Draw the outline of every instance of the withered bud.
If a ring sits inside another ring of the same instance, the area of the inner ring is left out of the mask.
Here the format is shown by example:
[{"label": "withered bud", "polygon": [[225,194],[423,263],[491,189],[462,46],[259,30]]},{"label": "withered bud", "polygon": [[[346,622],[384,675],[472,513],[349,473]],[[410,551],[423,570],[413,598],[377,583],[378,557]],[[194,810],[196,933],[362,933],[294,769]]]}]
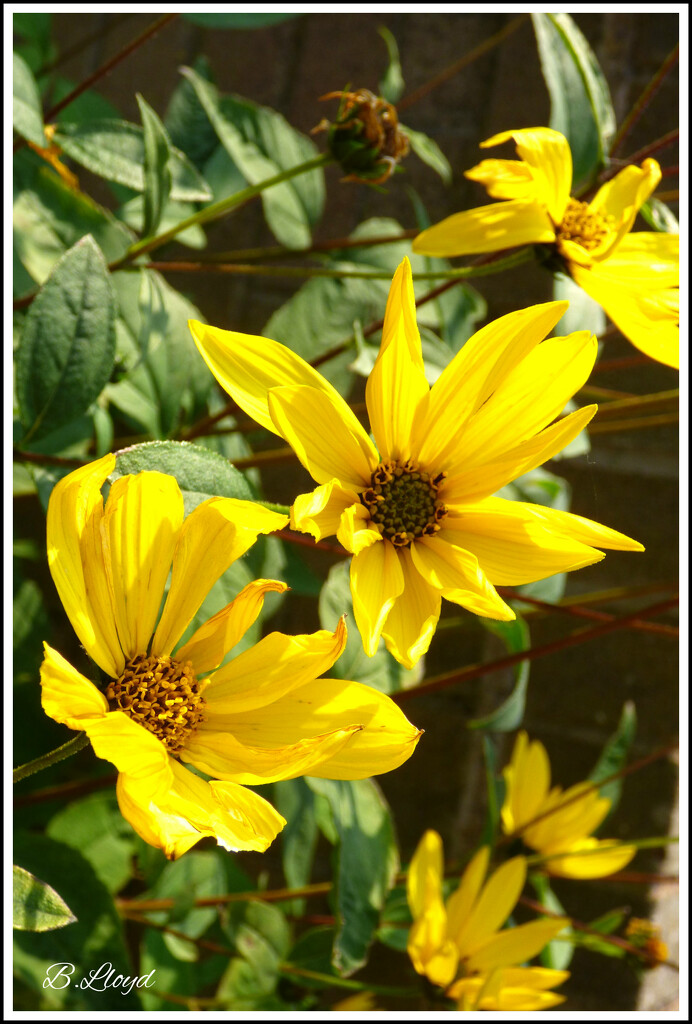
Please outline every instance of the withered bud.
[{"label": "withered bud", "polygon": [[339,97],[341,101],[336,119],[332,122],[325,118],[312,130],[312,134],[324,130],[328,132],[328,149],[346,173],[345,181],[356,181],[376,185],[385,182],[395,170],[397,164],[409,151],[409,139],[399,126],[396,107],[366,89],[354,91],[335,91],[322,96],[321,101]]}]

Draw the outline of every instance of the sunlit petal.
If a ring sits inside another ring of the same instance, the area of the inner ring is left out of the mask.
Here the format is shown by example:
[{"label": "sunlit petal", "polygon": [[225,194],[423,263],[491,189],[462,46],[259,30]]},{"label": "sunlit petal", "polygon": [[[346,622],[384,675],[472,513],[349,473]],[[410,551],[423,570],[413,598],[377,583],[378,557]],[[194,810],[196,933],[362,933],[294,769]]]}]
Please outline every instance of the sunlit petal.
[{"label": "sunlit petal", "polygon": [[375,543],[365,548],[351,559],[350,582],[355,620],[362,639],[364,650],[370,657],[374,654],[387,617],[396,599],[404,590],[404,578],[399,559],[394,547],[389,541]]},{"label": "sunlit petal", "polygon": [[554,224],[560,224],[569,198],[572,184],[572,156],[568,141],[560,132],[544,127],[504,131],[486,140],[480,144],[482,148],[498,145],[512,138],[516,142],[517,153],[531,169],[535,182],[536,195],[546,207]]},{"label": "sunlit petal", "polygon": [[415,567],[412,561],[410,550],[403,548],[399,554],[399,562],[404,578],[404,589],[395,602],[387,617],[382,634],[388,649],[395,659],[408,668],[412,668],[428,649],[435,631],[440,616],[441,604],[440,592],[426,582]]},{"label": "sunlit petal", "polygon": [[370,514],[366,508],[360,501],[343,510],[337,532],[337,538],[345,549],[355,555],[365,548],[382,541],[382,535],[375,527],[370,518]]},{"label": "sunlit petal", "polygon": [[44,659],[40,670],[41,694],[41,702],[44,712],[58,722],[65,724],[71,729],[83,729],[85,721],[103,717],[108,711],[108,703],[101,692],[56,651],[44,642]]},{"label": "sunlit petal", "polygon": [[491,197],[497,199],[516,199],[535,200],[541,198],[537,194],[535,178],[529,165],[525,161],[505,160],[492,158],[483,160],[479,164],[464,172],[464,176],[483,185]]},{"label": "sunlit petal", "polygon": [[310,533],[317,542],[324,537],[334,535],[339,527],[340,518],[344,510],[358,501],[358,493],[352,489],[344,488],[337,479],[333,479],[309,493],[298,495],[291,509],[291,528],[298,531]]},{"label": "sunlit petal", "polygon": [[489,252],[531,244],[555,242],[555,229],[545,208],[536,201],[517,199],[492,204],[454,214],[424,231],[413,240],[412,247],[414,252],[437,257],[446,257]]},{"label": "sunlit petal", "polygon": [[559,932],[569,925],[569,918],[551,918],[538,920],[496,933],[481,947],[476,950],[467,960],[468,971],[486,971],[522,963],[537,955]]},{"label": "sunlit petal", "polygon": [[640,208],[653,192],[661,179],[661,172],[658,163],[652,159],[645,159],[640,167],[630,165],[622,169],[614,178],[602,185],[589,206],[590,210],[613,218],[615,229],[603,244],[592,253],[596,259],[603,259],[616,248],[618,244],[631,229]]},{"label": "sunlit petal", "polygon": [[476,614],[507,621],[514,619],[515,614],[497,593],[480,568],[474,555],[436,537],[430,537],[411,545],[412,561],[419,573],[431,586],[440,590],[445,598],[470,609]]}]

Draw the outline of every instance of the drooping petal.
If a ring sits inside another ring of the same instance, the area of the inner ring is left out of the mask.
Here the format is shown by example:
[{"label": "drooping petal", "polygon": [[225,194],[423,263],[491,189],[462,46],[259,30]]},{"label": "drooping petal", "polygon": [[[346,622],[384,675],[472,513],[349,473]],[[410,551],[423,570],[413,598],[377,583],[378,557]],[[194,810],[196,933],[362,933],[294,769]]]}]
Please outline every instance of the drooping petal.
[{"label": "drooping petal", "polygon": [[200,728],[189,737],[180,755],[181,759],[215,778],[250,785],[261,784],[293,778],[304,775],[315,775],[320,765],[338,752],[349,743],[361,728],[357,723],[342,729],[333,729],[325,734],[274,747],[247,745],[228,732],[215,732],[208,728]]},{"label": "drooping petal", "polygon": [[176,542],[184,517],[183,498],[175,478],[158,472],[142,472],[117,479],[111,487],[101,525],[106,573],[112,590],[117,628],[123,653],[128,660],[147,649],[156,625]]},{"label": "drooping petal", "polygon": [[[58,482],[51,493],[47,516],[47,550],[49,567],[60,599],[77,636],[91,658],[110,676],[117,677],[124,667],[125,661],[118,639],[112,602],[105,575],[99,527],[103,511],[103,500],[99,490],[115,467],[115,456],[110,454],[71,473]],[[89,578],[88,589],[85,580],[85,571]]]},{"label": "drooping petal", "polygon": [[288,588],[285,583],[273,580],[261,579],[249,583],[234,599],[199,628],[185,645],[176,652],[176,659],[180,662],[190,661],[196,675],[208,672],[218,667],[225,656],[245,634],[261,612],[266,594],[270,592],[284,593]]},{"label": "drooping petal", "polygon": [[395,659],[408,668],[412,668],[428,650],[439,619],[441,607],[441,596],[438,590],[428,584],[416,569],[409,550],[405,548],[399,552],[399,561],[404,579],[404,589],[395,602],[387,617],[382,634],[388,649]]},{"label": "drooping petal", "polygon": [[350,572],[350,585],[355,619],[367,656],[374,656],[387,617],[396,599],[404,590],[404,577],[396,550],[389,540],[367,546],[352,558]]},{"label": "drooping petal", "polygon": [[71,729],[83,730],[85,721],[101,718],[108,712],[108,704],[102,693],[85,677],[80,673],[58,652],[44,642],[44,659],[40,669],[41,701],[44,712],[58,722],[65,724]]},{"label": "drooping petal", "polygon": [[324,484],[336,478],[345,487],[360,491],[370,483],[371,473],[379,461],[376,450],[362,426],[343,400],[338,396],[338,402],[324,392],[305,386],[273,388],[268,395],[268,407],[277,431],[286,439],[303,465],[318,483]]},{"label": "drooping petal", "polygon": [[425,580],[434,588],[441,590],[442,596],[469,609],[478,615],[508,621],[515,619],[515,614],[497,593],[478,565],[478,561],[474,555],[434,536],[416,542],[410,547],[414,566]]},{"label": "drooping petal", "polygon": [[364,549],[383,540],[382,534],[377,530],[370,518],[370,513],[362,503],[358,501],[343,511],[337,531],[337,538],[345,549],[355,555]]},{"label": "drooping petal", "polygon": [[619,243],[631,229],[639,210],[655,189],[661,179],[661,172],[658,163],[652,159],[645,159],[640,167],[630,165],[622,169],[614,178],[602,185],[589,206],[589,210],[613,218],[615,227],[602,244],[593,250],[591,254],[594,259],[600,260],[604,259],[617,248]]},{"label": "drooping petal", "polygon": [[292,529],[310,534],[318,541],[337,532],[341,516],[344,510],[358,501],[358,494],[355,490],[344,488],[337,479],[333,479],[309,493],[299,495],[292,506],[290,524]]},{"label": "drooping petal", "polygon": [[469,971],[488,971],[499,968],[520,964],[535,956],[561,931],[570,924],[569,918],[553,918],[538,920],[512,928],[506,929],[494,935],[468,958],[467,965]]},{"label": "drooping petal", "polygon": [[545,208],[536,201],[517,199],[499,202],[454,214],[424,231],[413,240],[412,247],[413,252],[436,257],[448,257],[489,252],[530,244],[551,243],[555,241],[555,229]]},{"label": "drooping petal", "polygon": [[256,540],[258,535],[272,532],[285,526],[289,519],[253,502],[228,498],[212,498],[197,506],[185,520],[180,530],[174,554],[170,587],[162,615],[151,646],[151,655],[158,656],[170,654],[212,586],[236,559],[242,556]]},{"label": "drooping petal", "polygon": [[417,447],[412,436],[413,427],[419,407],[427,398],[429,390],[424,369],[417,321],[410,262],[405,258],[396,270],[390,290],[385,315],[380,350],[366,385],[366,400],[373,436],[383,460],[395,459],[401,461],[417,456]]},{"label": "drooping petal", "polygon": [[267,407],[267,393],[271,388],[295,385],[306,385],[321,391],[335,400],[343,401],[332,385],[303,359],[284,345],[267,338],[218,329],[191,319],[188,324],[196,344],[205,361],[221,386],[247,414],[272,433],[278,433]]},{"label": "drooping petal", "polygon": [[550,128],[539,127],[527,129],[505,131],[497,134],[481,143],[482,149],[498,145],[512,138],[515,142],[518,154],[530,167],[535,183],[535,194],[546,208],[554,224],[560,225],[570,196],[572,181],[572,156],[568,141],[562,134]]},{"label": "drooping petal", "polygon": [[[256,709],[234,712],[230,700],[227,713],[215,713],[206,723],[220,734],[229,734],[245,746],[277,750],[286,745],[291,746],[326,735],[332,730],[359,729],[345,746],[338,748],[308,773],[315,776],[336,779],[361,779],[392,770],[411,757],[421,732],[413,726],[389,697],[369,686],[344,680],[322,678],[293,689],[273,702]],[[206,725],[200,729],[200,736],[205,732]]]},{"label": "drooping petal", "polygon": [[630,285],[625,274],[620,281],[610,274],[603,275],[602,270],[610,261],[587,269],[570,263],[570,273],[578,285],[600,305],[625,336],[644,354],[657,361],[674,368],[679,369],[679,294],[677,289],[667,288],[660,291],[644,290]]},{"label": "drooping petal", "polygon": [[172,780],[171,767],[172,761],[163,743],[152,733],[121,711],[113,711],[100,718],[85,721],[83,726],[97,756],[113,763],[119,772],[123,772],[134,780],[145,780],[152,793],[159,796],[169,788]]},{"label": "drooping petal", "polygon": [[[506,921],[513,909],[521,893],[526,877],[527,865],[524,857],[515,857],[498,867],[484,885],[469,914],[454,938],[461,957],[466,958],[483,946]],[[503,966],[503,964],[494,964],[491,966]]]},{"label": "drooping petal", "polygon": [[565,856],[552,856],[544,862],[545,867],[551,875],[568,878],[583,879],[602,878],[622,870],[633,859],[638,849],[634,846],[622,846],[611,840],[599,840],[592,838],[586,838],[574,843],[570,851]]},{"label": "drooping petal", "polygon": [[490,196],[496,199],[514,199],[535,200],[540,199],[536,192],[536,183],[530,166],[525,161],[506,160],[491,158],[482,161],[477,165],[464,172],[464,176],[483,185]]},{"label": "drooping petal", "polygon": [[448,461],[464,444],[464,427],[470,416],[478,411],[506,378],[546,336],[569,307],[566,302],[549,302],[513,312],[487,324],[470,338],[444,370],[431,389],[427,412],[419,428],[422,438],[419,460],[434,472],[449,471]]},{"label": "drooping petal", "polygon": [[346,642],[346,626],[342,617],[335,631],[321,630],[311,634],[293,636],[275,632],[265,637],[252,647],[241,653],[213,675],[205,692],[206,708],[204,713],[211,729],[223,729],[218,717],[257,709],[274,702],[288,693],[315,679],[330,669],[343,652]]}]

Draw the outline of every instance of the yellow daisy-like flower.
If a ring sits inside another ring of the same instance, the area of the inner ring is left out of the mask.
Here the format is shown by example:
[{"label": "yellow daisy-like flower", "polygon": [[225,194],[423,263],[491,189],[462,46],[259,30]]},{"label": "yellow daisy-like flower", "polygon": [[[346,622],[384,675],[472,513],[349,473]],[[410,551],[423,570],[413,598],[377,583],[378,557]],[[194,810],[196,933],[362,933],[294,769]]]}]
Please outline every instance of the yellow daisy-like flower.
[{"label": "yellow daisy-like flower", "polygon": [[421,233],[413,242],[414,252],[440,257],[476,254],[535,243],[553,245],[568,273],[605,311],[626,337],[645,354],[669,366],[679,367],[678,287],[679,283],[679,235],[655,232],[631,232],[637,213],[661,179],[659,164],[647,158],[640,167],[629,165],[599,189],[590,204],[571,197],[572,157],[567,139],[559,132],[544,127],[501,132],[480,144],[486,148],[514,139],[521,161],[486,159],[465,173],[466,177],[483,184],[491,197],[505,201],[452,215]]},{"label": "yellow daisy-like flower", "polygon": [[[332,666],[345,648],[346,626],[295,637],[273,632],[219,668],[223,660],[258,617],[266,592],[287,590],[285,583],[257,579],[176,649],[180,639],[213,584],[259,537],[284,526],[288,518],[247,500],[209,498],[184,518],[183,498],[175,478],[155,471],[116,478],[104,503],[100,490],[115,467],[115,455],[108,455],[66,476],[53,488],[47,513],[48,563],[62,604],[84,649],[110,681],[102,691],[46,644],[41,676],[43,709],[56,721],[86,733],[96,754],[118,768],[117,796],[122,814],[145,841],[176,858],[204,836],[213,836],[224,849],[265,851],[286,822],[267,801],[246,787],[307,774],[334,779],[361,779],[396,768],[411,755],[420,734],[386,695],[356,682],[316,678]],[[183,767],[186,762],[213,779],[209,782]],[[161,611],[169,570],[170,586]]]},{"label": "yellow daisy-like flower", "polygon": [[411,668],[427,650],[439,619],[442,596],[481,616],[509,620],[516,617],[493,586],[522,584],[597,562],[604,556],[596,547],[642,551],[637,541],[584,518],[541,506],[491,497],[499,488],[551,458],[581,432],[598,408],[593,404],[556,421],[569,398],[586,382],[596,357],[596,339],[587,331],[542,341],[568,307],[566,302],[551,302],[506,315],[474,334],[431,387],[426,383],[409,261],[405,259],[395,274],[387,304],[380,350],[366,387],[366,401],[375,444],[337,391],[300,357],[273,340],[220,330],[191,320],[190,327],[199,350],[222,387],[257,423],[286,439],[319,487],[297,498],[291,510],[291,526],[320,539],[334,534],[352,557],[350,577],[355,618],[367,655],[374,655],[381,635],[396,660]]},{"label": "yellow daisy-like flower", "polygon": [[635,846],[618,846],[614,840],[596,840],[591,835],[606,817],[612,801],[599,795],[599,791],[586,781],[564,791],[558,786],[550,788],[550,763],[544,746],[538,741],[530,741],[525,731],[518,734],[510,763],[503,771],[507,791],[501,813],[502,826],[506,834],[520,835],[525,844],[548,858],[543,866],[552,875],[573,878],[599,878],[619,871],[631,861],[636,852]]},{"label": "yellow daisy-like flower", "polygon": [[564,983],[569,978],[569,972],[539,967],[513,967],[494,971],[488,975],[481,975],[460,979],[447,990],[447,997],[457,1000],[459,1011],[539,1011],[548,1009],[565,1001],[565,997],[549,990]]},{"label": "yellow daisy-like flower", "polygon": [[536,955],[570,922],[564,918],[538,919],[516,927],[501,930],[518,901],[526,879],[527,863],[524,857],[518,856],[504,863],[485,881],[491,849],[484,847],[478,850],[463,873],[458,887],[445,903],[443,899],[443,851],[441,838],[437,832],[428,829],[423,836],[412,859],[407,876],[408,902],[414,922],[410,930],[407,950],[415,970],[445,989],[455,981],[476,977],[486,979],[493,972],[522,964]]}]

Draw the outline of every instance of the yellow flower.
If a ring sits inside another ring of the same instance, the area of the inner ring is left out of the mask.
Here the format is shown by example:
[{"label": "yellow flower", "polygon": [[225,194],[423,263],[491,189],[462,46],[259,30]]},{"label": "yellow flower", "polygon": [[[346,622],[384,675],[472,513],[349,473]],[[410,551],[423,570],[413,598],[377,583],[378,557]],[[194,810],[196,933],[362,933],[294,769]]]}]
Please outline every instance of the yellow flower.
[{"label": "yellow flower", "polygon": [[443,855],[441,838],[437,832],[429,830],[422,837],[410,865],[407,880],[408,902],[414,921],[409,934],[407,949],[415,970],[436,984],[446,988],[459,977],[487,976],[494,971],[518,965],[538,954],[569,922],[563,918],[539,919],[516,927],[500,930],[517,903],[525,882],[527,867],[525,857],[518,856],[504,863],[485,881],[490,853],[488,846],[480,848],[466,868],[456,891],[444,903],[442,894]]},{"label": "yellow flower", "polygon": [[467,177],[483,184],[491,197],[506,201],[453,215],[424,231],[413,241],[413,252],[442,257],[481,253],[530,244],[553,244],[568,274],[601,306],[626,337],[646,355],[668,365],[679,368],[678,286],[679,282],[679,235],[655,232],[630,233],[638,211],[662,178],[659,166],[652,158],[626,167],[599,189],[590,204],[571,197],[572,157],[567,139],[558,132],[544,127],[501,132],[480,144],[488,148],[514,138],[521,161],[487,159],[465,173]]},{"label": "yellow flower", "polygon": [[548,990],[564,983],[569,976],[569,972],[538,967],[513,967],[494,971],[488,975],[479,975],[459,980],[450,987],[446,994],[457,1001],[460,1011],[488,1010],[507,1011],[538,1011],[545,1010],[564,1002],[565,998]]},{"label": "yellow flower", "polygon": [[[115,456],[109,454],[62,479],[51,493],[47,522],[48,560],[59,597],[83,647],[109,680],[103,692],[46,644],[41,676],[43,709],[55,720],[87,734],[97,756],[111,761],[119,771],[117,794],[122,814],[144,840],[174,858],[208,835],[228,850],[265,850],[286,822],[271,805],[245,786],[309,775],[337,779],[359,779],[396,768],[413,753],[419,734],[388,697],[360,683],[317,677],[332,666],[345,648],[346,627],[299,636],[272,633],[219,668],[226,655],[258,618],[266,592],[287,590],[286,584],[272,580],[254,580],[175,651],[180,639],[213,584],[258,538],[284,526],[287,518],[250,501],[211,497],[184,518],[183,497],[174,478],[154,471],[124,476],[112,483],[105,506],[100,490],[115,467]],[[183,767],[186,762],[213,779],[209,782]],[[169,571],[170,587],[161,611]]]},{"label": "yellow flower", "polygon": [[404,260],[395,274],[388,299],[380,350],[366,387],[366,401],[375,444],[341,396],[318,372],[286,347],[268,339],[229,332],[190,321],[190,326],[200,352],[223,388],[259,424],[284,438],[320,487],[295,499],[290,525],[319,539],[334,534],[352,556],[350,576],[355,618],[367,655],[374,655],[381,635],[394,658],[410,668],[428,648],[438,621],[442,596],[481,616],[509,620],[515,617],[493,585],[519,585],[599,561],[604,555],[594,547],[643,550],[636,541],[584,518],[541,506],[491,497],[499,488],[546,461],[577,436],[598,408],[588,405],[555,422],[570,397],[586,382],[596,356],[596,339],[585,331],[541,342],[567,309],[565,302],[551,302],[509,314],[483,328],[468,341],[430,389],[425,377],[409,261]]},{"label": "yellow flower", "polygon": [[611,801],[599,795],[599,791],[587,782],[580,783],[563,792],[560,786],[550,788],[550,766],[546,750],[539,741],[530,741],[523,730],[517,737],[510,764],[503,770],[506,792],[501,814],[503,828],[506,834],[518,834],[528,846],[549,858],[543,865],[550,874],[573,878],[596,878],[609,875],[622,869],[635,855],[636,847],[619,845],[613,840],[597,840],[590,835],[602,822],[610,809]]}]

